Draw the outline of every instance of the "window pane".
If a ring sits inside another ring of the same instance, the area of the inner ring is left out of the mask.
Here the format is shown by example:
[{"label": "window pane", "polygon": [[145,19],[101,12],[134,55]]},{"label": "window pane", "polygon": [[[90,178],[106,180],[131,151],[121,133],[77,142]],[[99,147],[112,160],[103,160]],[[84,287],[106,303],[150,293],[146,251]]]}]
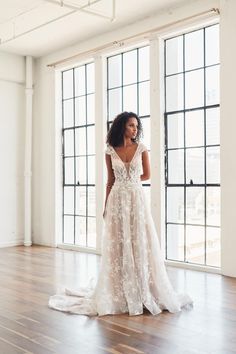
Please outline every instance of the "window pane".
[{"label": "window pane", "polygon": [[65,130],[64,133],[64,155],[67,156],[74,156],[74,130],[70,129],[71,130]]},{"label": "window pane", "polygon": [[144,138],[143,141],[149,151],[150,149],[150,118],[141,118],[141,122],[143,129]]},{"label": "window pane", "polygon": [[76,215],[85,216],[86,216],[86,187],[82,186],[83,187],[78,187],[77,185],[76,190]]},{"label": "window pane", "polygon": [[167,222],[183,223],[184,221],[184,188],[182,187],[168,187],[167,190]]},{"label": "window pane", "polygon": [[183,109],[183,77],[182,73],[177,75],[171,76],[166,78],[166,111],[174,111],[178,110]]},{"label": "window pane", "polygon": [[195,71],[189,72],[185,74],[185,107],[187,108],[200,107],[204,105],[204,71],[202,70],[197,70]]},{"label": "window pane", "polygon": [[63,83],[63,99],[73,98],[73,70],[71,69],[72,70],[65,71],[62,73]]},{"label": "window pane", "polygon": [[191,148],[186,150],[186,183],[189,184],[195,184],[204,183],[204,149],[202,148],[195,148],[191,149]]},{"label": "window pane", "polygon": [[167,258],[171,260],[176,260],[183,261],[184,259],[184,226],[182,225],[167,225]]},{"label": "window pane", "polygon": [[63,127],[65,128],[72,127],[74,124],[74,114],[73,99],[71,99],[63,102]]},{"label": "window pane", "polygon": [[86,106],[85,102],[86,102],[85,96],[74,99],[76,100],[75,101],[75,125],[77,126],[81,125],[85,125],[86,123]]},{"label": "window pane", "polygon": [[220,226],[220,191],[221,193],[220,187],[207,187],[206,192],[206,197],[207,211],[206,209],[207,215],[207,222],[206,220],[207,225],[216,226]]},{"label": "window pane", "polygon": [[137,82],[137,50],[132,50],[134,51],[130,51],[123,54],[123,85],[125,85],[135,83]]},{"label": "window pane", "polygon": [[84,217],[77,217],[76,215],[75,220],[75,244],[77,245],[86,247],[86,218]]},{"label": "window pane", "polygon": [[92,126],[88,126],[87,128],[88,144],[88,154],[95,154],[95,127],[94,125]]},{"label": "window pane", "polygon": [[108,130],[111,128],[112,122],[107,122],[108,126]]},{"label": "window pane", "polygon": [[139,81],[149,80],[150,78],[150,66],[149,59],[150,61],[149,54],[150,51],[148,46],[145,47],[139,48],[138,52],[139,58],[139,68],[138,66],[139,72]]},{"label": "window pane", "polygon": [[86,157],[78,157],[80,158],[76,158],[76,184],[81,184],[79,185],[86,184]]},{"label": "window pane", "polygon": [[87,96],[87,124],[94,124],[95,120],[95,108],[94,103],[95,105],[94,98],[94,94],[92,94]]},{"label": "window pane", "polygon": [[168,182],[171,184],[181,183],[182,185],[184,182],[184,150],[169,150],[168,153],[168,172],[169,170],[168,177]]},{"label": "window pane", "polygon": [[183,147],[184,145],[184,118],[182,113],[178,114],[167,115],[167,122],[168,126],[167,130],[168,138],[168,148],[172,148]]},{"label": "window pane", "polygon": [[75,131],[75,141],[76,155],[85,155],[86,153],[86,128],[84,127],[80,128],[76,128]]},{"label": "window pane", "polygon": [[206,261],[207,265],[218,267],[222,266],[221,265],[221,247],[220,228],[208,227],[206,229],[206,242],[207,240],[206,247],[207,256]]},{"label": "window pane", "polygon": [[219,108],[211,108],[206,110],[206,144],[208,145],[219,144],[220,142],[220,115]]},{"label": "window pane", "polygon": [[65,180],[65,184],[73,184],[75,183],[74,178],[74,158],[65,158],[64,160],[64,164]]},{"label": "window pane", "polygon": [[64,214],[70,214],[74,215],[74,187],[64,187]]},{"label": "window pane", "polygon": [[93,93],[95,92],[94,83],[94,63],[91,63],[86,66],[87,71],[86,76],[87,74],[87,94]]},{"label": "window pane", "polygon": [[173,74],[184,71],[183,70],[183,36],[179,36],[174,38],[166,40],[166,75]]},{"label": "window pane", "polygon": [[219,102],[219,65],[207,68],[206,69],[206,104],[209,105],[214,104],[218,104]]},{"label": "window pane", "polygon": [[111,88],[121,86],[121,55],[118,55],[108,58],[108,88]]},{"label": "window pane", "polygon": [[210,65],[219,63],[219,26],[218,24],[206,28],[205,32],[206,36],[206,65]]},{"label": "window pane", "polygon": [[186,189],[186,223],[193,224],[204,224],[205,220],[204,219],[205,201],[204,192],[204,188],[202,187],[189,187],[187,188]]},{"label": "window pane", "polygon": [[91,216],[95,216],[96,214],[96,206],[95,191],[95,187],[89,186],[88,189],[88,215]]},{"label": "window pane", "polygon": [[96,220],[95,218],[89,217],[88,220],[88,247],[96,248]]},{"label": "window pane", "polygon": [[207,174],[207,183],[220,183],[220,148],[218,147],[207,147],[206,150],[206,154]]},{"label": "window pane", "polygon": [[88,184],[95,184],[95,157],[93,156],[88,156]]},{"label": "window pane", "polygon": [[220,125],[219,108],[212,108],[206,110],[206,144],[208,145],[219,144],[220,142]]},{"label": "window pane", "polygon": [[85,65],[75,68],[75,96],[78,96],[85,95],[86,91],[85,90]]},{"label": "window pane", "polygon": [[204,264],[205,244],[205,242],[204,227],[200,226],[191,226],[187,225],[186,228],[186,260],[192,263],[203,264]]},{"label": "window pane", "polygon": [[74,216],[64,216],[64,243],[71,244],[75,243],[74,242]]},{"label": "window pane", "polygon": [[149,80],[148,82],[144,82],[139,84],[139,116],[151,115],[150,114],[150,85]]},{"label": "window pane", "polygon": [[109,119],[113,120],[114,119],[116,115],[120,113],[122,109],[122,91],[119,87],[119,89],[113,89],[108,92],[109,106]]},{"label": "window pane", "polygon": [[123,109],[124,111],[128,111],[137,112],[137,86],[136,84],[134,85],[127,86],[123,88]]},{"label": "window pane", "polygon": [[198,110],[190,112],[186,112],[185,118],[186,136],[186,147],[195,146],[203,146],[204,144],[204,111],[202,110]]},{"label": "window pane", "polygon": [[200,30],[189,33],[185,35],[185,70],[189,70],[201,67],[203,67],[204,63],[204,34],[202,29]]}]

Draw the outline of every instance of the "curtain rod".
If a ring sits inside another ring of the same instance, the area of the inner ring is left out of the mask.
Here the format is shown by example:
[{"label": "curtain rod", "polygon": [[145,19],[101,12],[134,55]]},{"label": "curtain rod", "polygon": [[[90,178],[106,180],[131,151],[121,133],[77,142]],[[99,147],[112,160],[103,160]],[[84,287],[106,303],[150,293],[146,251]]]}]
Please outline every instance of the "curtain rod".
[{"label": "curtain rod", "polygon": [[161,31],[171,26],[196,18],[209,14],[219,15],[221,13],[220,12],[219,8],[210,8],[212,9],[190,16],[180,20],[177,20],[173,22],[154,28],[151,30],[145,31],[141,33],[108,43],[104,45],[82,52],[78,53],[74,55],[58,61],[57,61],[46,65],[49,67],[55,67],[61,64],[75,60],[85,56],[92,55],[97,52],[100,52],[106,49],[110,48],[114,48],[114,46],[120,46],[124,45],[124,42],[127,42],[131,40],[137,40],[144,39]]}]

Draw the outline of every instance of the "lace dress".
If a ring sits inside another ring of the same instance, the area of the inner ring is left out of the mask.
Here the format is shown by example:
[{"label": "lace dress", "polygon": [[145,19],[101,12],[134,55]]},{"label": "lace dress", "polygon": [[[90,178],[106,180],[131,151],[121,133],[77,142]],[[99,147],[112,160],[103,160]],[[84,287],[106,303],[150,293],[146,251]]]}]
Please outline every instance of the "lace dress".
[{"label": "lace dress", "polygon": [[129,315],[141,315],[145,306],[155,316],[164,310],[174,313],[181,311],[182,307],[192,306],[193,302],[188,294],[176,293],[169,280],[160,248],[159,241],[152,217],[151,212],[144,193],[140,176],[142,172],[142,152],[147,149],[143,143],[139,142],[134,155],[130,163],[123,162],[112,146],[107,146],[106,153],[111,155],[112,167],[114,171],[115,179],[107,200],[102,239],[102,254],[99,275],[95,287],[92,278],[86,288],[70,289],[66,288],[63,293],[51,296],[49,300],[49,307],[57,310],[79,314],[90,315],[99,315],[129,313]]}]

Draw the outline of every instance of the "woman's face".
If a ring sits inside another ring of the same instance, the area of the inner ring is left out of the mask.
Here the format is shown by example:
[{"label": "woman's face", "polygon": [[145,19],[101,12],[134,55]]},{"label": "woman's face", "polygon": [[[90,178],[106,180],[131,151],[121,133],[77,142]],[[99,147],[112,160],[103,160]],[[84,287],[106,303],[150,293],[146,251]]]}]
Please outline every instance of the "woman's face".
[{"label": "woman's face", "polygon": [[125,130],[125,137],[133,139],[136,137],[138,130],[138,122],[136,118],[134,117],[130,117],[126,123]]}]

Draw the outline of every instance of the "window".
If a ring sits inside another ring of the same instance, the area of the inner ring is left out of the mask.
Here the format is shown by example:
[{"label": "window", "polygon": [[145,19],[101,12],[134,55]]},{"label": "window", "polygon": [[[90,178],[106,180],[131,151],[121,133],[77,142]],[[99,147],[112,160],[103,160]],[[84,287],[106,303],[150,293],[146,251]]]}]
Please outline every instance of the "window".
[{"label": "window", "polygon": [[94,106],[94,63],[88,63],[62,72],[62,95],[63,127],[62,131],[63,145],[63,243],[76,245],[84,247],[89,247],[96,248],[96,230],[95,207],[95,129]]},{"label": "window", "polygon": [[219,98],[219,25],[216,24],[165,40],[165,141],[166,231],[166,258],[172,260],[192,263],[209,266],[220,267],[220,153]]},{"label": "window", "polygon": [[[112,122],[116,115],[123,111],[131,111],[137,114],[140,118],[142,123],[144,136],[143,142],[147,147],[150,155],[150,80],[149,57],[149,46],[139,47],[107,58],[107,100],[108,104],[107,109],[108,114],[107,121],[107,130],[110,127]],[[149,192],[150,188],[145,188],[145,192],[147,193],[147,196],[150,200]],[[150,187],[150,180],[142,184],[145,186]]]}]

